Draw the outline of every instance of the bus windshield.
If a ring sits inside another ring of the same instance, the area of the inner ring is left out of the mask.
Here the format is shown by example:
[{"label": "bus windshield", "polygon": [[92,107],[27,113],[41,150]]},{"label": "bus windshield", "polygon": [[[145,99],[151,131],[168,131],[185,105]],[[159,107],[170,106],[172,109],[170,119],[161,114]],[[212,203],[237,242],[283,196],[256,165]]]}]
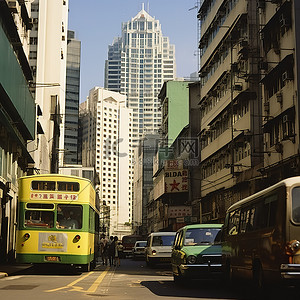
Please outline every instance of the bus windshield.
[{"label": "bus windshield", "polygon": [[300,223],[300,187],[294,187],[292,191],[292,220],[297,223]]},{"label": "bus windshield", "polygon": [[82,207],[83,206],[79,205],[58,204],[57,207],[57,223],[56,227],[58,228],[67,229],[81,229],[82,227]]},{"label": "bus windshield", "polygon": [[185,239],[184,244],[186,246],[193,246],[207,244],[214,244],[218,242],[219,242],[218,236],[219,238],[220,234],[217,234],[222,230],[219,228],[191,228],[186,231]]},{"label": "bus windshield", "polygon": [[27,210],[25,214],[25,227],[45,228],[53,228],[54,222],[54,212],[52,211],[47,211],[31,210]]},{"label": "bus windshield", "polygon": [[[53,228],[55,223],[55,211],[44,210],[46,208],[50,209],[55,206],[52,204],[33,204],[29,203],[25,212],[25,227],[38,228]],[[56,225],[55,227],[58,229],[82,229],[82,210],[83,210],[81,205],[57,204]]]}]

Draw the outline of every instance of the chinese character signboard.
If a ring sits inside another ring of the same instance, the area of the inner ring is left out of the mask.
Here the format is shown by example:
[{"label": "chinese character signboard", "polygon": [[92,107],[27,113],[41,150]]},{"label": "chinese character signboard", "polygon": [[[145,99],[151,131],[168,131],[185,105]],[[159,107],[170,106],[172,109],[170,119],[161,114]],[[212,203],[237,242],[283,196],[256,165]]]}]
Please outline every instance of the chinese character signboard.
[{"label": "chinese character signboard", "polygon": [[78,196],[77,194],[59,193],[46,193],[32,192],[30,195],[30,199],[33,200],[62,200],[71,201],[78,200]]},{"label": "chinese character signboard", "polygon": [[188,206],[169,206],[168,209],[168,218],[183,218],[183,221],[185,217],[191,217],[192,215],[192,207]]},{"label": "chinese character signboard", "polygon": [[164,193],[169,193],[188,192],[188,170],[184,169],[182,170],[165,171],[164,178]]},{"label": "chinese character signboard", "polygon": [[39,234],[38,251],[40,252],[44,251],[59,252],[66,252],[67,250],[67,239],[68,237],[66,233],[54,233],[40,232]]}]

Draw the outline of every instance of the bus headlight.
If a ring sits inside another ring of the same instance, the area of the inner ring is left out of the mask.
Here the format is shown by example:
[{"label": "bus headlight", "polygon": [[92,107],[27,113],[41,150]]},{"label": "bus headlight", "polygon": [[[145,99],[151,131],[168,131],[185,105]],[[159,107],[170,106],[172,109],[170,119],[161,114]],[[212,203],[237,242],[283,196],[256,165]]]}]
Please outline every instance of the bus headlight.
[{"label": "bus headlight", "polygon": [[152,250],[152,254],[154,257],[157,253],[156,252],[156,250]]},{"label": "bus headlight", "polygon": [[30,234],[29,233],[25,233],[23,237],[25,242],[27,240],[30,238]]},{"label": "bus headlight", "polygon": [[197,256],[191,255],[187,257],[187,263],[190,264],[195,264],[197,259],[196,257]]},{"label": "bus headlight", "polygon": [[289,255],[294,255],[299,249],[300,251],[300,242],[297,240],[293,240],[289,242],[288,242],[286,246],[286,254]]}]

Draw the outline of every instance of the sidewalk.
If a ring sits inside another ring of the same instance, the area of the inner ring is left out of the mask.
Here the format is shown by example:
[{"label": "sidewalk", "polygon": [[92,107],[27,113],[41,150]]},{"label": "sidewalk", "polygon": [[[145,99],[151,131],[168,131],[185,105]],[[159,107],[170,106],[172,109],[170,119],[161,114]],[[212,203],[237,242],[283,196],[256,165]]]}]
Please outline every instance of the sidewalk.
[{"label": "sidewalk", "polygon": [[0,264],[0,278],[6,277],[14,274],[23,270],[31,267],[33,265],[27,264]]}]

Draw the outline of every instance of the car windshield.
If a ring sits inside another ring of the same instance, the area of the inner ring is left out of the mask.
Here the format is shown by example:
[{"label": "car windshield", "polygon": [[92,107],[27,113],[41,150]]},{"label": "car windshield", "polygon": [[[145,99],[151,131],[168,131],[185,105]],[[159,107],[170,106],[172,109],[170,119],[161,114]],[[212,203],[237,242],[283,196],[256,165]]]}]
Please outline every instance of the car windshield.
[{"label": "car windshield", "polygon": [[220,235],[221,229],[219,228],[191,228],[186,231],[184,243],[185,246],[190,246],[208,244],[215,244],[220,242]]},{"label": "car windshield", "polygon": [[147,242],[146,241],[144,242],[138,242],[136,243],[136,247],[145,247]]},{"label": "car windshield", "polygon": [[164,235],[166,236],[153,236],[152,246],[172,246],[174,241],[175,236],[171,235],[173,236],[168,236]]}]

